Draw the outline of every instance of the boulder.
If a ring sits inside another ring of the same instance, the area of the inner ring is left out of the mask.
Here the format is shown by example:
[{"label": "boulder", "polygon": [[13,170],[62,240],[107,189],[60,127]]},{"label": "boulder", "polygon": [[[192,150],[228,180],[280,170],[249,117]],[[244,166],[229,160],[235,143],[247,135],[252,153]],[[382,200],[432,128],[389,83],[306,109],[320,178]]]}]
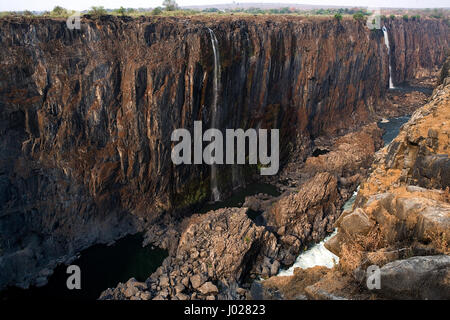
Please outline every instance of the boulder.
[{"label": "boulder", "polygon": [[436,256],[418,256],[403,260],[396,260],[385,265],[380,269],[381,281],[381,288],[378,293],[388,298],[395,299],[442,299],[446,300],[450,299],[450,256],[446,255],[438,255]]}]

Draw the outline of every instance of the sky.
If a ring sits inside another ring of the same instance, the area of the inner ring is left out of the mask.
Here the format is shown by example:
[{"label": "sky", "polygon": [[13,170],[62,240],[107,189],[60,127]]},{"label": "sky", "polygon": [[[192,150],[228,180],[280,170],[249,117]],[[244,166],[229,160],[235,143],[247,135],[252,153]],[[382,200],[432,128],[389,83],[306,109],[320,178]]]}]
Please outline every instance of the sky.
[{"label": "sky", "polygon": [[[59,5],[65,8],[79,11],[88,9],[93,6],[103,6],[106,8],[119,8],[120,6],[138,8],[148,8],[162,5],[162,0],[69,0],[1,0],[0,5],[0,11],[19,11],[24,10],[39,11],[50,10],[57,5]],[[249,3],[253,2],[262,3],[260,2],[273,3],[294,3],[303,4],[349,6],[368,7],[388,7],[421,8],[450,7],[450,0],[356,0],[265,0],[243,0],[238,2]],[[205,5],[231,3],[233,0],[176,0],[180,6],[199,5]]]}]

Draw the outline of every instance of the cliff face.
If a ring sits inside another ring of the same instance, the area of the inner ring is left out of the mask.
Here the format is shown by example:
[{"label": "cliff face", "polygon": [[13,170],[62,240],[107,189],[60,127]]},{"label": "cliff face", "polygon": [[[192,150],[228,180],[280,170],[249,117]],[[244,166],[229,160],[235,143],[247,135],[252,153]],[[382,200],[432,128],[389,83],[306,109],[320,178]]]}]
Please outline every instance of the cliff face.
[{"label": "cliff face", "polygon": [[[0,288],[9,283],[29,284],[29,275],[41,270],[42,276],[48,274],[48,261],[71,255],[92,242],[106,241],[137,228],[136,216],[151,219],[166,210],[185,207],[209,197],[209,165],[174,166],[170,158],[171,146],[170,136],[174,128],[187,128],[192,131],[194,121],[201,120],[205,128],[211,126],[214,58],[208,26],[218,38],[221,71],[218,114],[220,128],[281,128],[281,156],[286,159],[291,153],[303,157],[311,138],[324,134],[333,134],[367,121],[375,105],[384,95],[388,81],[387,54],[381,31],[372,32],[355,21],[303,20],[294,17],[258,18],[187,18],[135,19],[104,17],[98,20],[82,19],[81,30],[68,30],[64,21],[39,19],[0,20],[0,88],[1,138],[0,149],[1,265]],[[440,51],[442,47],[430,45],[448,40],[448,27],[436,26],[440,31],[428,36],[427,51]],[[227,179],[226,169],[221,168],[220,188],[229,189],[234,182]],[[432,68],[439,62],[440,52],[435,52],[432,61],[419,67]],[[409,54],[424,56],[418,41],[416,46]],[[418,66],[407,67],[414,72]]]},{"label": "cliff face", "polygon": [[403,127],[398,135],[389,145],[378,152],[369,177],[361,186],[353,210],[344,212],[336,223],[338,234],[326,243],[327,247],[341,257],[340,264],[356,276],[364,279],[366,266],[375,265],[381,267],[381,288],[377,293],[384,297],[393,298],[448,299],[450,295],[450,259],[449,255],[450,213],[450,199],[449,195],[450,179],[450,134],[449,130],[450,112],[450,78],[446,78],[434,91],[429,103],[417,110]]},{"label": "cliff face", "polygon": [[[332,268],[318,267],[304,269],[296,268],[292,276],[279,276],[268,279],[252,291],[252,297],[298,299],[450,299],[450,253],[449,248],[450,220],[449,167],[450,145],[449,123],[450,119],[450,78],[446,77],[434,91],[428,103],[416,111],[411,118],[401,129],[399,134],[389,145],[378,151],[369,176],[361,185],[355,202],[352,209],[344,211],[334,225],[338,232],[325,243],[325,247],[339,256],[339,263]],[[379,267],[379,287],[371,290],[368,287],[370,273],[369,268]],[[448,75],[450,57],[444,67],[442,75]]]},{"label": "cliff face", "polygon": [[408,21],[398,18],[394,20],[390,19],[385,22],[388,31],[391,50],[391,63],[392,67],[394,84],[396,85],[409,80],[431,75],[440,68],[446,56],[446,52],[450,45],[450,37],[448,25],[438,20],[425,19],[419,22],[410,20]]}]

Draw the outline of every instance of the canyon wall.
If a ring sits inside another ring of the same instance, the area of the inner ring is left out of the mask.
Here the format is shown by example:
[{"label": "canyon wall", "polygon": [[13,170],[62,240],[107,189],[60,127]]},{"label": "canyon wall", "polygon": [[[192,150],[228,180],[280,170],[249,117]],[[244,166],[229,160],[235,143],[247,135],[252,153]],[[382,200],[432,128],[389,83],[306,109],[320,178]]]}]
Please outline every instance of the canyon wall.
[{"label": "canyon wall", "polygon": [[[0,267],[0,288],[12,284],[27,285],[37,277],[46,278],[55,263],[65,261],[81,249],[93,243],[108,241],[139,228],[142,219],[150,220],[167,211],[184,208],[209,198],[210,167],[206,165],[174,165],[170,159],[172,131],[177,128],[192,130],[194,121],[201,120],[205,129],[210,127],[214,60],[208,26],[218,38],[221,72],[218,113],[220,128],[281,128],[281,158],[306,157],[312,139],[321,135],[333,135],[367,122],[378,103],[383,99],[388,83],[388,57],[381,30],[371,32],[360,22],[347,20],[307,19],[296,17],[232,17],[208,18],[131,18],[103,17],[98,19],[82,18],[80,30],[68,30],[65,20],[45,19],[0,19],[0,189]],[[433,69],[439,65],[442,47],[433,43],[448,43],[448,26],[435,22],[416,22],[416,28],[437,30],[424,39],[420,33],[410,35],[415,41],[408,42],[408,53],[413,61],[423,61],[419,57],[431,54],[437,58],[424,64],[409,66],[404,78],[414,75],[416,70]],[[226,168],[219,168],[219,187],[224,191],[232,187]],[[393,40],[398,51],[404,42]],[[389,28],[394,39],[399,28]]]},{"label": "canyon wall", "polygon": [[446,56],[446,52],[450,46],[449,26],[439,20],[431,19],[424,19],[421,21],[406,20],[399,18],[393,19],[389,19],[384,22],[388,30],[391,52],[391,61],[394,84],[397,85],[409,80],[429,76],[440,68]]}]

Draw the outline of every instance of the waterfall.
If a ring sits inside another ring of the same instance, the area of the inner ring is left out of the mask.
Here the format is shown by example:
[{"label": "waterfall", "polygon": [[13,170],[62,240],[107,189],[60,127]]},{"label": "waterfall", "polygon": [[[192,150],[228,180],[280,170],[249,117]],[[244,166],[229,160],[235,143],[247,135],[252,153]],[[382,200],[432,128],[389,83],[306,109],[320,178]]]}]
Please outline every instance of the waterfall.
[{"label": "waterfall", "polygon": [[[213,128],[219,129],[219,121],[217,113],[217,106],[219,89],[220,81],[220,60],[218,48],[218,42],[216,37],[213,31],[209,28],[208,28],[211,38],[211,42],[213,50],[214,58],[214,68],[213,91],[212,113],[211,126]],[[217,167],[214,162],[211,167],[211,190],[213,197],[213,201],[220,201],[220,192],[218,188],[217,173]]]},{"label": "waterfall", "polygon": [[388,34],[387,30],[385,26],[383,26],[382,29],[384,36],[384,38],[385,44],[388,50],[389,68],[389,88],[391,89],[395,88],[393,84],[392,77],[392,72],[390,55],[390,48]]}]

